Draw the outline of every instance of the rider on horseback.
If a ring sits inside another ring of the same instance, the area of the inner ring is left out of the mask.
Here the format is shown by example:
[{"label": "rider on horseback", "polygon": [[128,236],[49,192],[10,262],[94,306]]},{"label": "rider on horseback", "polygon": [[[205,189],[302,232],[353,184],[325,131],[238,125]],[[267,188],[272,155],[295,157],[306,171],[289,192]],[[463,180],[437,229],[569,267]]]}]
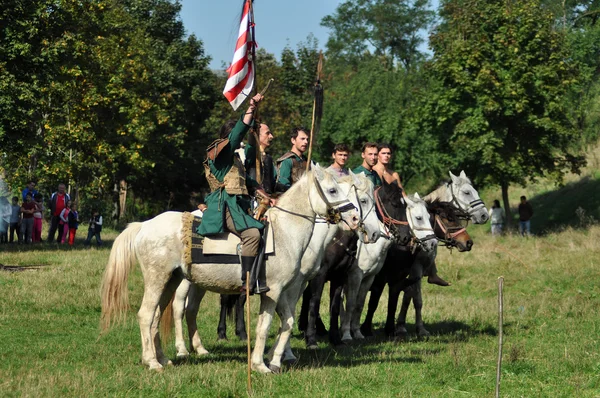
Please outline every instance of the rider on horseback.
[{"label": "rider on horseback", "polygon": [[[253,219],[249,212],[250,208],[249,189],[269,199],[269,196],[258,184],[253,178],[247,177],[243,163],[235,151],[240,145],[247,133],[254,124],[254,113],[258,104],[264,97],[260,94],[256,94],[250,101],[250,105],[247,111],[239,121],[227,121],[221,128],[220,137],[207,148],[207,158],[204,164],[206,177],[209,183],[211,190],[205,201],[208,208],[204,211],[203,220],[198,230],[201,235],[206,236],[227,232],[231,232],[240,238],[242,242],[242,285],[241,292],[246,290],[246,272],[250,272],[257,256],[261,237],[260,231],[265,227],[260,221]],[[255,293],[263,293],[269,290],[264,281],[260,281]]]}]

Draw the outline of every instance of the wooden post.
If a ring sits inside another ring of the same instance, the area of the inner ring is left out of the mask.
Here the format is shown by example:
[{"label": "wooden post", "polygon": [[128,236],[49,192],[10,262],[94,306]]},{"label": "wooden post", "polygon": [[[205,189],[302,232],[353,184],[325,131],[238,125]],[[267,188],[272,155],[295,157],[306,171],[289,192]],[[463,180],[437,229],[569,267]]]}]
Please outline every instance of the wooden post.
[{"label": "wooden post", "polygon": [[250,324],[250,272],[246,272],[246,318],[247,340],[247,392],[249,396],[252,395],[251,370],[251,347]]},{"label": "wooden post", "polygon": [[496,380],[496,384],[495,397],[499,398],[500,394],[500,388],[501,370],[502,360],[503,338],[503,285],[504,279],[502,276],[498,278],[498,342],[498,356],[497,363]]}]

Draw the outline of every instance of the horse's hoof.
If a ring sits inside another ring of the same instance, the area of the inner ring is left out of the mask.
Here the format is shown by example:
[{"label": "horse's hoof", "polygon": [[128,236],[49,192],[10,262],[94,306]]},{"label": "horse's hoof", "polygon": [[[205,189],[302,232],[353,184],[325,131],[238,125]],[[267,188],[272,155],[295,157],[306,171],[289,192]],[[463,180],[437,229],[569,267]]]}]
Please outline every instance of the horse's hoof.
[{"label": "horse's hoof", "polygon": [[282,360],[284,364],[285,364],[292,367],[297,365],[299,361],[298,360],[296,357],[287,357],[289,358],[285,358]]},{"label": "horse's hoof", "polygon": [[270,370],[275,374],[280,374],[281,372],[281,368],[278,366],[270,364],[269,367]]},{"label": "horse's hoof", "polygon": [[181,351],[183,352],[178,352],[176,355],[176,359],[179,360],[187,360],[189,358],[190,354],[190,353],[186,351]]},{"label": "horse's hoof", "polygon": [[220,342],[224,342],[228,341],[227,337],[225,336],[226,337],[219,336],[217,341]]},{"label": "horse's hoof", "polygon": [[345,332],[342,337],[341,340],[343,343],[348,343],[352,341],[353,339],[350,333],[351,332]]},{"label": "horse's hoof", "polygon": [[426,330],[424,329],[420,329],[417,334],[418,338],[424,340],[428,340],[430,336],[430,333]]},{"label": "horse's hoof", "polygon": [[353,338],[357,340],[364,340],[365,338],[365,337],[361,332],[360,330],[357,330],[353,332]]},{"label": "horse's hoof", "polygon": [[257,364],[252,364],[252,370],[263,374],[269,374],[273,372],[263,363],[262,364],[255,365]]},{"label": "horse's hoof", "polygon": [[312,344],[307,344],[307,349],[312,350],[316,350],[318,348],[318,344],[316,343],[310,343]]},{"label": "horse's hoof", "polygon": [[239,335],[238,337],[240,341],[247,341],[247,335],[243,334],[245,335]]},{"label": "horse's hoof", "polygon": [[152,362],[148,364],[149,369],[157,372],[161,372],[164,371],[164,367],[157,361],[152,361]]},{"label": "horse's hoof", "polygon": [[200,356],[207,355],[209,354],[209,351],[202,347],[203,348],[197,348],[196,350],[196,354]]}]

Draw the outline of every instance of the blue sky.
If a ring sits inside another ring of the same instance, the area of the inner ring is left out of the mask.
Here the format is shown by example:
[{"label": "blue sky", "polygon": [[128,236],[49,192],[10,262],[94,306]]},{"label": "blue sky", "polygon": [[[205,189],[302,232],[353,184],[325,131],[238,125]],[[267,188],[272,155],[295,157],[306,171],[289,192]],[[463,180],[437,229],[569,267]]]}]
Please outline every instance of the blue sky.
[{"label": "blue sky", "polygon": [[[255,0],[254,5],[255,11],[256,33],[258,45],[279,58],[283,49],[288,43],[293,49],[311,33],[318,39],[321,49],[325,45],[328,35],[328,29],[321,27],[320,22],[323,17],[333,13],[341,0]],[[232,58],[239,25],[239,17],[243,0],[220,0],[216,1],[198,0],[181,0],[182,8],[181,17],[188,34],[193,33],[203,41],[206,54],[210,55],[212,59],[210,67],[219,70],[224,62],[228,66]],[[438,0],[433,0],[432,4],[437,7]]]}]

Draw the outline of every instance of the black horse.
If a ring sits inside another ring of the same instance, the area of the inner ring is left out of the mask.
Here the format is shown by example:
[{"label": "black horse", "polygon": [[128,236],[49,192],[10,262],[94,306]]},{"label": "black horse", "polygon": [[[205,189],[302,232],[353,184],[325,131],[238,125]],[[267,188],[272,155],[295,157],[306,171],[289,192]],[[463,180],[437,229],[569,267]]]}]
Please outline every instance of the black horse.
[{"label": "black horse", "polygon": [[[332,344],[337,345],[341,344],[338,322],[341,305],[341,293],[347,277],[348,269],[356,262],[357,234],[340,231],[326,250],[323,262],[316,277],[310,281],[307,288],[304,292],[302,306],[298,324],[300,330],[304,332],[307,348],[317,348],[317,334],[321,335],[328,332],[319,316],[320,303],[325,283],[330,280],[330,318],[329,339]],[[408,245],[412,238],[411,232],[406,217],[406,203],[403,199],[403,190],[395,183],[389,184],[383,180],[383,185],[377,191],[384,216],[377,211],[380,220],[387,219],[399,220],[399,222],[389,224],[393,239],[400,245]]]},{"label": "black horse", "polygon": [[[373,336],[372,323],[373,317],[386,284],[389,284],[388,310],[384,332],[389,336],[403,335],[401,328],[395,328],[394,321],[400,292],[415,286],[420,283],[425,270],[435,274],[435,257],[436,251],[429,253],[418,250],[413,252],[402,247],[395,246],[390,248],[382,269],[373,281],[366,319],[361,326],[361,333],[365,336]],[[427,203],[431,223],[438,241],[450,247],[456,247],[460,251],[467,251],[471,249],[473,243],[465,229],[460,224],[460,214],[450,202],[437,202]],[[422,299],[419,288],[415,294],[415,307],[420,314],[422,306]],[[420,332],[422,338],[429,334]]]}]

